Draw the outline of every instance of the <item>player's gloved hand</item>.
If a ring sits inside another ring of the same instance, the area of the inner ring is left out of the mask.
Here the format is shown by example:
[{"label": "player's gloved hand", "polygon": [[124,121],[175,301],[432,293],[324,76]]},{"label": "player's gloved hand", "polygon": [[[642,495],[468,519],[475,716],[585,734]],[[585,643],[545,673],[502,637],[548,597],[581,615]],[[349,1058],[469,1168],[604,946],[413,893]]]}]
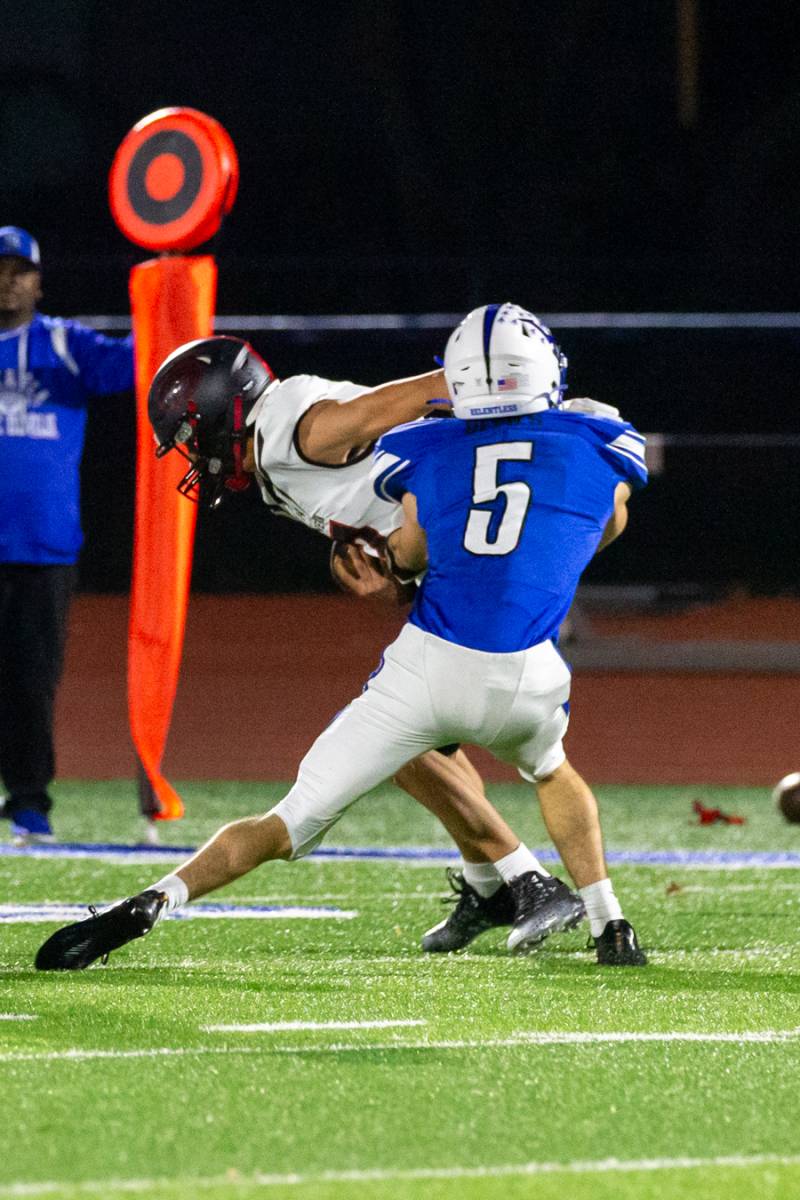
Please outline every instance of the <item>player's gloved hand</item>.
[{"label": "player's gloved hand", "polygon": [[400,581],[390,570],[382,559],[365,551],[361,545],[334,541],[332,546],[330,562],[331,575],[341,590],[357,596],[369,598],[394,605],[406,605],[412,601],[416,589],[414,584]]},{"label": "player's gloved hand", "polygon": [[619,409],[590,398],[573,398],[562,405],[562,411],[581,413],[603,419],[621,421]]}]

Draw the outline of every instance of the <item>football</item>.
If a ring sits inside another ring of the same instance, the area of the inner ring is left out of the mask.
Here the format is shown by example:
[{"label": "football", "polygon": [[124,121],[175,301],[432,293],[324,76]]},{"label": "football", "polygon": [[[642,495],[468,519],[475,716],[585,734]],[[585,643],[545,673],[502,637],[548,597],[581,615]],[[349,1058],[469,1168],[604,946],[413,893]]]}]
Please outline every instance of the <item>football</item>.
[{"label": "football", "polygon": [[795,823],[800,823],[800,772],[795,772],[782,778],[773,790],[773,798],[778,808],[788,822]]}]

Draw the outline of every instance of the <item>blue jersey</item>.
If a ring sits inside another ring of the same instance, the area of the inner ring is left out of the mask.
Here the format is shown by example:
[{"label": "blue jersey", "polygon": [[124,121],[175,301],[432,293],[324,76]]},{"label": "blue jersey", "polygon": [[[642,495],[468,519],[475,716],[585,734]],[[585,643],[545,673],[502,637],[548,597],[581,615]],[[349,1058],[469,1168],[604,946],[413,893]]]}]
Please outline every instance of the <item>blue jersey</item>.
[{"label": "blue jersey", "polygon": [[494,653],[516,652],[557,636],[583,571],[595,552],[614,507],[615,486],[624,481],[635,488],[645,485],[644,440],[628,423],[555,410],[525,416],[488,420],[424,419],[391,431],[380,439],[375,451],[374,484],[379,495],[400,501],[406,491],[417,498],[419,520],[427,535],[429,564],[409,619],[422,629],[463,646]]},{"label": "blue jersey", "polygon": [[0,333],[0,562],[74,564],[82,542],[79,497],[79,466],[84,443],[87,398],[129,390],[133,387],[133,339],[110,339],[76,322],[36,314],[30,324]]}]

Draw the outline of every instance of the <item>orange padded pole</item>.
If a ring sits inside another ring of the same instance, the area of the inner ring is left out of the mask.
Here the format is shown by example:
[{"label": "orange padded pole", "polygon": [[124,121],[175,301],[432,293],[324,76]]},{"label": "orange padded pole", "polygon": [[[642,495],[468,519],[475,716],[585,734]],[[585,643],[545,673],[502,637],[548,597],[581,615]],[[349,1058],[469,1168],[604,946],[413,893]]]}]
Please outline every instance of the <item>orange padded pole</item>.
[{"label": "orange padded pole", "polygon": [[130,728],[140,767],[140,800],[146,815],[159,819],[175,819],[184,813],[179,795],[160,772],[177,687],[191,575],[196,507],[175,490],[186,468],[185,460],[175,453],[156,460],[154,435],[147,414],[147,394],[153,376],[166,355],[183,343],[212,334],[217,272],[212,256],[170,256],[147,261],[131,269],[130,284],[136,359],[137,451],[133,571],[128,644],[128,704]]}]

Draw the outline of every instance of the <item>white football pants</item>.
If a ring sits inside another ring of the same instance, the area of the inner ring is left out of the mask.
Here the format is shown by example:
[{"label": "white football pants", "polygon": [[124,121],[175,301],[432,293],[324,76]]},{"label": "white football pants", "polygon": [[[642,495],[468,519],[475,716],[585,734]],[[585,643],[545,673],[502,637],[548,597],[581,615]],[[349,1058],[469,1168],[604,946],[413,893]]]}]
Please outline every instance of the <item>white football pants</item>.
[{"label": "white football pants", "polygon": [[423,752],[455,742],[473,743],[488,748],[496,757],[514,764],[525,778],[534,780],[548,775],[565,760],[562,741],[569,720],[565,706],[570,690],[570,672],[550,640],[516,653],[494,654],[470,649],[448,642],[407,623],[396,640],[385,650],[379,666],[360,695],[335,717],[301,762],[296,783],[286,797],[270,811],[285,822],[293,847],[293,858],[302,857],[313,849],[353,802]]}]

